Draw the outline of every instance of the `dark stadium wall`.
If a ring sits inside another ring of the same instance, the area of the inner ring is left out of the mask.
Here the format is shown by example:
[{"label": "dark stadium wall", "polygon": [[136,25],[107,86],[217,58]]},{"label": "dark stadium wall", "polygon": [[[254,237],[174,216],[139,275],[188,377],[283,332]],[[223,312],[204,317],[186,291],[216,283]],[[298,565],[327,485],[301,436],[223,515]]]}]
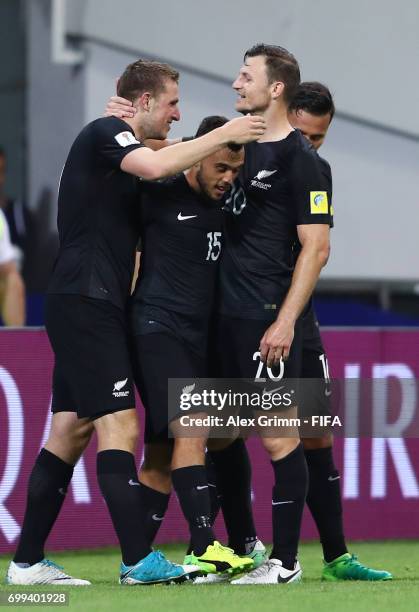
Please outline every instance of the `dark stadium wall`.
[{"label": "dark stadium wall", "polygon": [[0,4],[0,21],[1,25],[0,48],[1,65],[0,76],[0,115],[2,119],[1,124],[0,147],[5,150],[7,158],[7,168],[6,191],[8,196],[15,198],[23,198],[25,189],[24,161],[25,153],[25,133],[24,110],[25,82],[25,37],[24,4],[21,0],[3,0]]}]

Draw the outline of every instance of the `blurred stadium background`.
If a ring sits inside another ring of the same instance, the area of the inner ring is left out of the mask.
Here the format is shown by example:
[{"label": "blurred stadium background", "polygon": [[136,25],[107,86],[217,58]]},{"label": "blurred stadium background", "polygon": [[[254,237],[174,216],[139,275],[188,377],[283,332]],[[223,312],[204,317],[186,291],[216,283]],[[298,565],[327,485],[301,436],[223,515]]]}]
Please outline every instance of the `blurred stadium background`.
[{"label": "blurred stadium background", "polygon": [[[333,173],[335,221],[330,262],[322,274],[316,297],[317,312],[325,333],[332,376],[339,378],[399,377],[400,391],[389,439],[378,438],[357,440],[357,419],[346,421],[345,438],[337,441],[337,461],[343,474],[347,536],[360,539],[415,538],[419,533],[419,444],[416,438],[402,438],[418,415],[417,394],[405,391],[404,379],[414,382],[419,376],[419,178],[419,80],[415,77],[419,55],[419,4],[414,0],[406,0],[399,6],[392,0],[337,2],[330,0],[268,0],[233,2],[188,0],[143,2],[136,0],[34,0],[0,0],[0,145],[7,154],[6,193],[26,203],[28,226],[23,273],[27,289],[27,325],[42,326],[43,295],[56,251],[56,194],[60,173],[71,143],[83,125],[101,114],[123,68],[138,56],[171,62],[181,73],[181,121],[173,127],[172,136],[192,135],[203,116],[216,113],[233,116],[232,82],[246,48],[260,41],[280,44],[291,50],[300,62],[303,80],[319,80],[330,86],[338,110],[321,153],[331,164]],[[12,330],[0,330],[0,553],[14,550],[22,519],[27,476],[49,426],[51,354],[42,329]],[[50,539],[50,547],[59,549],[100,546],[116,542],[97,487],[94,471],[94,451],[92,447],[77,468],[66,506]],[[261,536],[269,540],[270,471],[255,441],[250,442],[254,456],[255,504]],[[186,529],[174,506],[159,536],[162,541],[178,541],[186,538]],[[314,528],[307,516],[303,537],[315,538]],[[370,409],[378,414],[381,408],[372,396]],[[73,530],[75,519],[82,528]]]}]

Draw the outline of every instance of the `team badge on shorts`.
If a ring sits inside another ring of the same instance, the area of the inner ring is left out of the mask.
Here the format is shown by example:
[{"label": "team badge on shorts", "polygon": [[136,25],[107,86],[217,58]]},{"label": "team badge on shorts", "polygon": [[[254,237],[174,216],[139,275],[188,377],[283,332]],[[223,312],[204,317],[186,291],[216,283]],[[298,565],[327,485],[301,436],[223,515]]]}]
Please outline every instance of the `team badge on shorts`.
[{"label": "team badge on shorts", "polygon": [[126,379],[118,381],[115,382],[112,394],[115,398],[126,397],[129,395],[129,390],[123,389],[125,388],[128,381],[128,377]]},{"label": "team badge on shorts", "polygon": [[328,196],[326,191],[310,191],[310,210],[311,214],[328,214],[329,210],[328,200]]}]

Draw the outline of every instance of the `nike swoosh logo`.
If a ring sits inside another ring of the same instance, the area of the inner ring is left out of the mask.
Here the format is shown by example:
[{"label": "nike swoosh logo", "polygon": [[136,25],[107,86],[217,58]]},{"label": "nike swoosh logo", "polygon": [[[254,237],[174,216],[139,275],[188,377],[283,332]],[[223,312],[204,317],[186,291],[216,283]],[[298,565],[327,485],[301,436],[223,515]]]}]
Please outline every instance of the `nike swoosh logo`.
[{"label": "nike swoosh logo", "polygon": [[61,495],[65,496],[67,491],[63,488],[59,488],[58,491]]},{"label": "nike swoosh logo", "polygon": [[279,575],[278,574],[277,582],[280,583],[286,583],[292,580],[295,576],[299,574],[299,570],[297,570],[297,571],[287,577],[283,577]]},{"label": "nike swoosh logo", "polygon": [[152,517],[153,520],[158,521],[162,521],[164,518],[164,516],[160,517],[156,514],[153,514]]},{"label": "nike swoosh logo", "polygon": [[131,569],[124,573],[120,575],[120,579],[122,580],[126,578],[132,571],[132,567]]},{"label": "nike swoosh logo", "polygon": [[262,394],[272,395],[274,393],[283,389],[284,388],[284,384],[283,386],[281,386],[271,390],[266,390],[266,388],[263,389],[263,393]]},{"label": "nike swoosh logo", "polygon": [[131,486],[140,486],[140,483],[138,482],[136,482],[131,479],[130,479],[128,483]]},{"label": "nike swoosh logo", "polygon": [[325,396],[327,397],[331,396],[332,392],[331,390],[327,390],[326,388],[325,392]]},{"label": "nike swoosh logo", "polygon": [[183,216],[180,212],[177,217],[178,221],[181,221],[189,219],[195,218],[198,216],[196,215]]},{"label": "nike swoosh logo", "polygon": [[293,499],[288,501],[282,501],[276,502],[272,501],[272,505],[275,506],[275,505],[290,504],[294,503]]},{"label": "nike swoosh logo", "polygon": [[202,490],[208,488],[208,485],[204,485],[206,486],[197,486],[196,489],[198,490]]},{"label": "nike swoosh logo", "polygon": [[330,476],[328,478],[329,481],[334,481],[340,479],[340,475],[334,477]]}]

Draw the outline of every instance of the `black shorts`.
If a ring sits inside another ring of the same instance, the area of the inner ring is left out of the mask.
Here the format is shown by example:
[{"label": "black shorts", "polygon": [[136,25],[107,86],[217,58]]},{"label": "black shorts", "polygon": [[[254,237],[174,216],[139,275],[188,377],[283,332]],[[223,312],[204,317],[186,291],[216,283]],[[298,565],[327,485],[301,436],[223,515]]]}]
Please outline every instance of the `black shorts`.
[{"label": "black shorts", "polygon": [[304,315],[302,319],[302,365],[301,374],[302,382],[300,386],[299,403],[299,417],[309,417],[313,415],[330,415],[332,411],[331,404],[332,387],[329,372],[329,368],[327,358],[320,334],[319,325],[313,307],[311,307]]},{"label": "black shorts", "polygon": [[79,418],[96,418],[105,414],[135,407],[134,385],[129,347],[126,314],[108,301],[77,295],[57,294],[48,294],[46,300],[46,309],[45,316],[47,333],[54,352],[55,360],[53,375],[52,413],[64,411],[76,412]]},{"label": "black shorts", "polygon": [[188,313],[184,313],[168,310],[160,306],[156,306],[142,303],[137,300],[133,300],[130,310],[131,325],[133,335],[166,334],[178,339],[180,343],[186,344],[190,351],[199,355],[203,358],[206,358],[208,333],[208,317],[204,316],[192,316]]},{"label": "black shorts", "polygon": [[208,376],[206,359],[193,352],[185,342],[169,333],[151,333],[134,336],[134,374],[135,382],[145,409],[146,418],[144,439],[146,443],[169,440],[168,425],[175,415],[169,415],[168,404],[168,379],[173,378],[189,379],[204,378]]},{"label": "black shorts", "polygon": [[[240,390],[250,393],[257,391],[279,392],[283,394],[291,394],[292,402],[288,407],[296,406],[298,391],[298,381],[301,370],[301,348],[302,337],[300,320],[296,323],[294,337],[288,359],[277,366],[270,368],[260,360],[260,353],[259,349],[261,338],[273,321],[241,319],[220,315],[215,319],[210,352],[211,368],[211,374],[215,377],[234,379],[247,379],[242,385],[238,380],[234,383]],[[246,418],[253,416],[253,410],[250,406],[240,408],[240,415]],[[258,378],[261,382],[251,382]],[[279,412],[285,408],[278,408]]]},{"label": "black shorts", "polygon": [[294,339],[291,348],[289,357],[281,366],[273,367],[271,371],[260,360],[259,344],[264,334],[273,321],[234,318],[223,315],[219,315],[214,322],[214,332],[212,336],[212,345],[210,350],[211,366],[212,373],[220,377],[229,378],[244,378],[248,379],[263,378],[277,380],[285,378],[299,378],[301,370],[302,337],[300,320],[296,323]]}]

